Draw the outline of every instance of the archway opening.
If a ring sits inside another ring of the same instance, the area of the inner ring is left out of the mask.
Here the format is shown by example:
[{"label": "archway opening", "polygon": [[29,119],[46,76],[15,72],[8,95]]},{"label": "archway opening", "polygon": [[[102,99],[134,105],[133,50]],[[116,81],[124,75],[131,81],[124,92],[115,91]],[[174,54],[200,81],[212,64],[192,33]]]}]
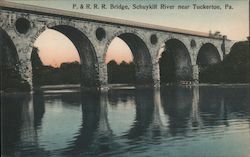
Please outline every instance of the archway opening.
[{"label": "archway opening", "polygon": [[109,46],[107,51],[105,63],[107,64],[108,78],[108,83],[111,84],[131,84],[135,83],[135,65],[133,61],[133,56],[131,51],[129,47],[123,40],[118,37],[117,37],[113,39]]},{"label": "archway opening", "polygon": [[165,83],[167,84],[172,83],[176,83],[184,81],[191,81],[192,79],[192,68],[191,59],[189,55],[189,53],[185,45],[180,41],[176,39],[169,39],[165,44],[164,49],[159,60],[160,72],[160,77],[161,83]]},{"label": "archway opening", "polygon": [[1,28],[0,29],[0,61],[1,77],[0,75],[1,81],[1,90],[6,91],[26,91],[30,90],[30,88],[28,82],[21,77],[19,66],[20,64],[19,59],[16,48],[13,42],[8,34]]},{"label": "archway opening", "polygon": [[[80,84],[84,87],[96,87],[99,85],[97,61],[96,55],[93,47],[91,43],[87,37],[83,33],[77,29],[73,27],[64,25],[58,25],[45,30],[38,38],[33,45],[38,48],[33,48],[32,57],[31,55],[33,70],[33,79],[34,85],[40,86],[41,85],[52,84],[50,85],[63,84]],[[38,60],[41,59],[41,61]]]},{"label": "archway opening", "polygon": [[[125,33],[115,37],[109,46],[106,54],[105,61],[107,63],[108,71],[108,82],[112,84],[113,83],[126,83],[140,85],[152,84],[152,66],[151,57],[148,49],[146,45],[141,38],[140,39],[137,35],[130,33]],[[119,65],[119,69],[118,67],[117,65]]]},{"label": "archway opening", "polygon": [[212,65],[219,63],[221,61],[219,53],[216,47],[210,43],[207,43],[203,45],[202,46],[199,51],[198,54],[196,64],[200,66],[199,67],[200,72],[204,71],[206,68]]},{"label": "archway opening", "polygon": [[[217,80],[212,77],[214,76],[213,65],[215,65],[221,61],[219,53],[217,49],[214,45],[210,43],[203,44],[199,51],[198,54],[197,58],[196,63],[199,67],[199,81],[202,82],[211,82],[215,80]],[[219,77],[218,75],[217,77]]]}]

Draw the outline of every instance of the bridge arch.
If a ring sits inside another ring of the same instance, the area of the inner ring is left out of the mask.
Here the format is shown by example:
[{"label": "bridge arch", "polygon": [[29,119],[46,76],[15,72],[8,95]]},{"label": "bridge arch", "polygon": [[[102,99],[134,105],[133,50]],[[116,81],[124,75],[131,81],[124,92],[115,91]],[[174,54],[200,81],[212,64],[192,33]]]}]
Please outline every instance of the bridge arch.
[{"label": "bridge arch", "polygon": [[165,43],[164,48],[162,48],[163,52],[159,52],[159,59],[160,75],[160,79],[162,83],[168,83],[182,81],[191,81],[192,79],[192,64],[191,57],[187,48],[185,44],[181,41],[177,39],[173,38],[172,39],[166,40]]},{"label": "bridge arch", "polygon": [[[234,41],[230,43],[229,44],[227,52],[228,51],[226,54],[227,55],[228,55],[236,48],[243,43],[245,42],[243,41],[244,42],[238,41]],[[247,42],[247,41],[246,40],[246,42]]]},{"label": "bridge arch", "polygon": [[218,50],[215,45],[214,45],[211,43],[206,43],[202,45],[198,52],[197,58],[196,60],[196,64],[199,65],[200,68],[210,66],[208,65],[212,65],[220,62],[221,60],[221,58]]},{"label": "bridge arch", "polygon": [[23,91],[27,91],[31,89],[27,80],[23,79],[23,74],[19,71],[21,71],[20,67],[21,63],[16,46],[13,40],[7,31],[5,31],[1,26],[0,29],[0,68],[3,74],[2,76],[1,74],[1,80],[5,83],[1,85],[2,90],[8,90]]},{"label": "bridge arch", "polygon": [[132,32],[124,31],[120,31],[116,33],[108,40],[108,41],[106,46],[104,56],[104,60],[106,57],[107,51],[110,44],[116,36],[122,40],[127,44],[131,51],[133,56],[133,61],[135,65],[135,75],[136,83],[137,85],[144,84],[151,84],[153,83],[152,72],[152,62],[151,55],[148,48],[146,44],[143,40],[138,33],[131,31]]},{"label": "bridge arch", "polygon": [[20,64],[18,55],[15,44],[14,43],[11,38],[5,30],[3,30],[0,26],[0,51],[1,61],[0,63],[2,67],[4,63],[7,66],[13,66],[17,69],[18,69],[18,65]]},{"label": "bridge arch", "polygon": [[98,62],[95,49],[93,45],[87,36],[80,30],[74,27],[73,25],[59,24],[52,23],[45,26],[40,29],[35,36],[34,40],[42,33],[48,28],[51,29],[55,30],[61,33],[67,37],[73,43],[77,50],[79,54],[81,67],[81,85],[85,87],[98,87],[99,85],[98,66]]}]

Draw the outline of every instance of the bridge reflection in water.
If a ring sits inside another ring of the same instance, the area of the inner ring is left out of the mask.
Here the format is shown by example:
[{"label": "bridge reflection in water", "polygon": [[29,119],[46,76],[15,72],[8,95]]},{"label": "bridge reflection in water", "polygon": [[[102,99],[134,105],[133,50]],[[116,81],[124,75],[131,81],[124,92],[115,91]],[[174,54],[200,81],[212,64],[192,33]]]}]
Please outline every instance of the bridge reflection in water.
[{"label": "bridge reflection in water", "polygon": [[93,156],[99,155],[104,156],[126,156],[132,154],[136,156],[153,155],[162,156],[166,155],[173,156],[199,156],[204,153],[210,156],[218,155],[223,156],[233,155],[246,156],[249,152],[250,111],[249,102],[249,88],[243,87],[227,87],[196,86],[192,87],[164,87],[160,89],[142,88],[144,89],[111,89],[107,92],[85,91],[73,91],[69,92],[65,90],[57,91],[46,91],[31,95],[21,94],[9,95],[3,96],[2,113],[3,121],[3,154],[11,156]]}]

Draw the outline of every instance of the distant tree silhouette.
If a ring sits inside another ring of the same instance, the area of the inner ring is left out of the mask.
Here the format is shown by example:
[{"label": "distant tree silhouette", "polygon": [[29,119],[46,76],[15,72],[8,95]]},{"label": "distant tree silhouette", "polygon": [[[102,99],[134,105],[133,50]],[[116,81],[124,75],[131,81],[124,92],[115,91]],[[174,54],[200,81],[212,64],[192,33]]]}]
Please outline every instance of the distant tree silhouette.
[{"label": "distant tree silhouette", "polygon": [[119,77],[117,76],[118,68],[118,64],[113,60],[111,60],[107,65],[108,77],[108,81],[109,83],[113,83],[116,82],[115,78]]},{"label": "distant tree silhouette", "polygon": [[70,84],[79,84],[80,82],[80,77],[81,73],[80,69],[81,69],[79,62],[75,61],[76,62],[66,63],[62,63],[59,69],[60,71],[60,76],[63,83]]},{"label": "distant tree silhouette", "polygon": [[51,66],[44,66],[38,54],[39,52],[38,48],[36,47],[34,47],[32,51],[31,60],[32,58],[32,64],[33,80],[33,84],[34,86],[49,85],[69,84],[79,84],[80,82],[80,65],[77,61],[70,63],[62,63],[59,68],[55,68]]},{"label": "distant tree silhouette", "polygon": [[80,74],[81,76],[80,69],[80,64],[77,62],[74,62],[70,63],[62,63],[60,67],[59,68],[55,68],[51,66],[44,66],[41,68],[35,70],[40,70],[35,72],[33,78],[36,79],[34,83],[37,83],[34,85],[38,86],[45,85],[51,85],[70,84],[79,84],[80,82]]},{"label": "distant tree silhouette", "polygon": [[33,47],[31,55],[32,65],[32,67],[33,69],[40,68],[44,65],[43,64],[38,54],[39,53],[39,49],[37,47]]},{"label": "distant tree silhouette", "polygon": [[112,84],[119,83],[126,83],[131,84],[135,83],[135,66],[133,62],[127,63],[124,61],[123,61],[119,64],[116,63],[116,61],[112,60],[107,64],[108,70],[108,82]]},{"label": "distant tree silhouette", "polygon": [[41,82],[42,77],[43,65],[43,64],[38,54],[39,52],[39,51],[37,47],[33,47],[31,55],[32,68],[33,78],[32,76],[33,80],[33,85],[35,86],[39,86]]}]

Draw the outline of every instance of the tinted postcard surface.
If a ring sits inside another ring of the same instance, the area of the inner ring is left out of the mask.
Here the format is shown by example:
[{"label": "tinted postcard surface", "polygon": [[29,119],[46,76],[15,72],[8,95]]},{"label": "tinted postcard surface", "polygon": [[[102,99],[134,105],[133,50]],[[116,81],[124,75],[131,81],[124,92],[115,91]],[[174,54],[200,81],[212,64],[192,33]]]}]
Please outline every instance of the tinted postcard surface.
[{"label": "tinted postcard surface", "polygon": [[0,2],[0,47],[1,91],[1,156],[27,157],[42,156],[71,157],[90,156],[149,156],[194,157],[206,156],[213,157],[248,157],[250,153],[250,95],[249,8],[249,0],[175,0],[130,0],[126,1],[115,0],[6,0]]}]

